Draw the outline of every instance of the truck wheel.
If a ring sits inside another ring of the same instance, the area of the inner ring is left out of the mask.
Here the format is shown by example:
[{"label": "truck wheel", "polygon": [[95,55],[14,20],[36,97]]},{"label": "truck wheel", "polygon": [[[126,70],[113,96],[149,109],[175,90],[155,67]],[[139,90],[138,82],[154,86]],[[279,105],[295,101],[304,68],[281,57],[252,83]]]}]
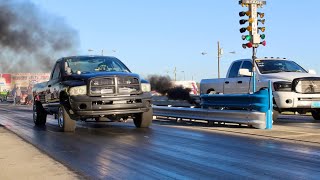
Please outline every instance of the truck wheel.
[{"label": "truck wheel", "polygon": [[208,91],[207,89],[207,94],[217,94],[217,92],[213,89],[209,89]]},{"label": "truck wheel", "polygon": [[314,119],[316,120],[320,120],[320,110],[318,109],[319,110],[314,110],[311,112]]},{"label": "truck wheel", "polygon": [[58,115],[58,123],[59,127],[63,130],[61,131],[68,132],[74,132],[76,127],[76,121],[71,118],[69,113],[66,109],[64,105],[60,105]]},{"label": "truck wheel", "polygon": [[38,101],[34,101],[33,106],[33,120],[35,125],[38,126],[44,126],[46,122],[47,114],[43,108],[40,102]]},{"label": "truck wheel", "polygon": [[151,107],[147,112],[142,113],[138,114],[134,117],[133,118],[134,123],[137,128],[147,128],[152,124],[153,116],[153,111]]}]

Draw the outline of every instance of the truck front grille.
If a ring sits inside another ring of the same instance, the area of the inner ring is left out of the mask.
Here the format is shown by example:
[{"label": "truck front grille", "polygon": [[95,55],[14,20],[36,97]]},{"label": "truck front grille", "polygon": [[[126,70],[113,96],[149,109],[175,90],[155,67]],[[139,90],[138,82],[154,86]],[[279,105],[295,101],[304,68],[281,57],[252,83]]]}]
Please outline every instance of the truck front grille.
[{"label": "truck front grille", "polygon": [[307,78],[302,78],[294,79],[293,82],[293,87],[297,93],[308,94],[315,94],[320,93],[320,78],[314,77],[305,77]]},{"label": "truck front grille", "polygon": [[138,93],[140,90],[140,84],[138,79],[134,77],[117,77],[117,90],[119,94],[127,94]]},{"label": "truck front grille", "polygon": [[40,94],[39,97],[40,102],[45,103],[46,103],[45,96],[45,94]]},{"label": "truck front grille", "polygon": [[111,77],[95,78],[90,80],[89,85],[89,95],[96,96],[121,95],[125,95],[136,94],[140,92],[140,84],[139,79],[135,77],[125,76],[121,76],[119,77]]}]

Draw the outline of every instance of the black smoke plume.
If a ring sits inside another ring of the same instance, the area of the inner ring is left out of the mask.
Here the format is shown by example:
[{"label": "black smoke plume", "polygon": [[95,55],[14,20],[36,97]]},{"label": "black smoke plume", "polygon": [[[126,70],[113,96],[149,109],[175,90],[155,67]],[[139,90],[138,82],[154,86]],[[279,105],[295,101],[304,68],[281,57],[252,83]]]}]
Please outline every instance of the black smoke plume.
[{"label": "black smoke plume", "polygon": [[169,76],[150,75],[147,79],[148,79],[151,85],[151,90],[159,93],[162,95],[166,95],[169,99],[176,100],[184,100],[188,101],[191,104],[196,104],[196,103],[195,99],[190,96],[190,93],[191,89],[189,88],[185,88],[181,86],[174,87],[174,86]]},{"label": "black smoke plume", "polygon": [[169,76],[150,75],[149,77],[148,75],[148,79],[151,85],[151,90],[154,91],[155,91],[163,95],[167,95],[166,94],[170,88],[174,87],[173,86],[171,82],[171,80]]},{"label": "black smoke plume", "polygon": [[64,22],[64,19],[49,14],[42,11],[31,2],[27,0],[22,1],[20,0],[0,0],[0,73],[37,72],[50,72],[56,59],[62,56],[73,55],[77,52],[79,43],[78,33]]},{"label": "black smoke plume", "polygon": [[168,90],[167,95],[167,96],[169,99],[178,100],[185,100],[189,102],[191,104],[196,104],[195,99],[193,99],[190,95],[191,89],[189,88],[185,88],[181,86],[176,86],[178,87],[174,87]]}]

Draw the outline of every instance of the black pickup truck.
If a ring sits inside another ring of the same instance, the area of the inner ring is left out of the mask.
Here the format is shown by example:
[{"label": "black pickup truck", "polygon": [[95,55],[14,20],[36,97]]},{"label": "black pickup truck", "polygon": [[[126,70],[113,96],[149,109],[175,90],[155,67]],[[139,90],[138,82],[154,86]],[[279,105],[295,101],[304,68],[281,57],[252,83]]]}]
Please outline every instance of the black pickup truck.
[{"label": "black pickup truck", "polygon": [[55,64],[48,82],[36,84],[33,89],[34,100],[33,111],[33,119],[36,126],[45,126],[47,114],[54,115],[58,120],[58,124],[62,131],[75,131],[77,120],[88,121],[124,121],[131,117],[136,127],[141,128],[149,127],[152,123],[153,113],[151,105],[151,100],[150,85],[147,81],[140,78],[139,75],[133,73],[118,59],[114,57],[104,56],[74,56],[70,57],[64,57],[58,60]]}]

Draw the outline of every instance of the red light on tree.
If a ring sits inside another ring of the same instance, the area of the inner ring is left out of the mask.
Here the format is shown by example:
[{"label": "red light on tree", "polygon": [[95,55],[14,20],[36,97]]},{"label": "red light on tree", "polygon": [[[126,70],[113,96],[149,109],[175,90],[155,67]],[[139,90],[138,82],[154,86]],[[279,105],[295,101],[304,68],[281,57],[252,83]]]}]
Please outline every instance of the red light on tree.
[{"label": "red light on tree", "polygon": [[263,41],[259,44],[263,44],[261,45],[266,46],[266,41]]},{"label": "red light on tree", "polygon": [[252,48],[253,46],[254,45],[250,42],[249,42],[245,44],[242,44],[242,46],[244,49],[247,48]]}]

